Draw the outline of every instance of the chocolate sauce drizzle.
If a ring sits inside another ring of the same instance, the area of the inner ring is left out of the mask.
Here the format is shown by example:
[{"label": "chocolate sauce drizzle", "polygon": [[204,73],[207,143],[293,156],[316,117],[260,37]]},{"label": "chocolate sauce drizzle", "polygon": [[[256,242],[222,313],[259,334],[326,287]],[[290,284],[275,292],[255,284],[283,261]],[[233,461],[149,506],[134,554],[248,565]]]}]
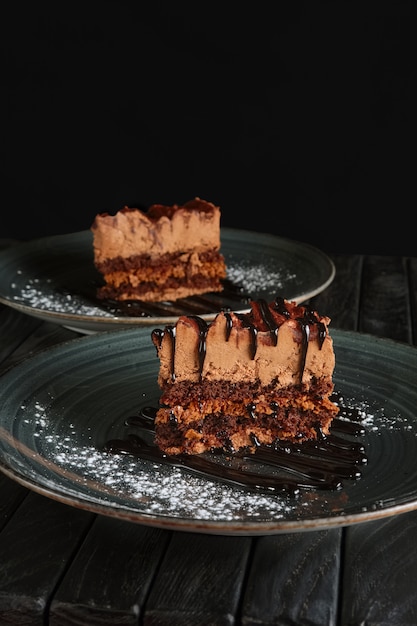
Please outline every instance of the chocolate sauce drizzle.
[{"label": "chocolate sauce drizzle", "polygon": [[[229,311],[240,306],[247,308],[251,297],[239,286],[226,279],[222,280],[223,288],[222,292],[215,292],[202,295],[191,296],[173,301],[155,302],[148,302],[137,300],[118,301],[109,299],[105,300],[97,300],[96,295],[97,288],[103,284],[101,280],[89,284],[85,292],[77,291],[81,296],[91,301],[94,305],[102,307],[114,316],[147,318],[165,316],[177,317],[181,315],[200,315],[216,313],[220,310]],[[76,289],[72,288],[67,291],[73,295]]]},{"label": "chocolate sauce drizzle", "polygon": [[157,409],[153,407],[145,407],[136,415],[128,418],[125,422],[126,426],[135,430],[122,439],[113,439],[106,443],[105,450],[115,454],[127,454],[151,461],[180,468],[208,479],[215,479],[223,483],[250,490],[269,493],[284,493],[295,497],[302,490],[342,490],[345,481],[358,481],[361,477],[361,466],[366,465],[368,461],[363,443],[357,437],[366,433],[359,421],[359,415],[349,408],[349,418],[340,407],[340,416],[333,421],[330,434],[326,436],[318,429],[318,439],[297,444],[278,441],[273,445],[256,445],[254,454],[248,451],[232,454],[222,451],[215,451],[198,455],[182,455],[170,456],[164,453],[153,443],[154,431],[154,420]]}]

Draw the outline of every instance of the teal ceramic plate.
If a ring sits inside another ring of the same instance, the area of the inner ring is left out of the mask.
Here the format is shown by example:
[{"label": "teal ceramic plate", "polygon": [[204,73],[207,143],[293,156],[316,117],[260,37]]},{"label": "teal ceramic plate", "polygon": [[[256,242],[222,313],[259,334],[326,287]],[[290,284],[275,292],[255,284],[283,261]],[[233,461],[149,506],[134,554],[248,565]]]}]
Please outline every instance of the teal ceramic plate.
[{"label": "teal ceramic plate", "polygon": [[227,267],[227,276],[224,293],[188,298],[175,302],[167,302],[150,305],[106,303],[98,301],[95,294],[100,278],[93,265],[92,233],[88,231],[40,239],[12,247],[0,252],[0,302],[43,320],[55,322],[83,333],[88,333],[134,326],[173,322],[182,314],[197,314],[206,319],[212,319],[219,310],[244,311],[248,309],[248,298],[273,300],[277,295],[300,302],[320,293],[332,282],[335,274],[334,264],[323,252],[306,244],[266,234],[224,228],[221,232],[221,244]]},{"label": "teal ceramic plate", "polygon": [[364,444],[368,462],[361,470],[361,478],[344,481],[340,490],[305,490],[296,495],[253,491],[194,474],[183,468],[176,468],[128,455],[117,455],[104,451],[105,442],[125,437],[128,430],[124,420],[146,406],[157,406],[159,395],[156,380],[159,364],[147,327],[112,332],[95,333],[48,349],[11,368],[0,377],[0,467],[7,476],[41,494],[67,504],[90,511],[152,526],[196,532],[251,535],[313,530],[352,524],[394,515],[417,508],[417,349],[407,345],[356,333],[333,330],[336,357],[335,386],[343,406],[360,416],[366,432],[354,437]]}]

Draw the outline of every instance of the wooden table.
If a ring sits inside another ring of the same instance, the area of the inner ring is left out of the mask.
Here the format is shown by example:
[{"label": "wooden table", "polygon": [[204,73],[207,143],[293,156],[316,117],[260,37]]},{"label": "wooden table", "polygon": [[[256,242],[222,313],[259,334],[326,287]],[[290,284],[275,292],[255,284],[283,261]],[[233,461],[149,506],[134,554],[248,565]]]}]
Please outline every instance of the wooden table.
[{"label": "wooden table", "polygon": [[[210,535],[154,528],[95,514],[60,503],[31,491],[0,473],[0,624],[47,624],[60,626],[85,624],[210,625],[232,624],[255,625],[277,624],[294,625],[417,625],[417,511],[351,526],[298,533],[251,537]],[[332,317],[332,327],[368,333],[412,344],[417,342],[417,258],[333,255],[337,273],[334,282],[311,302],[318,310]],[[71,330],[30,317],[0,304],[0,366],[7,366],[42,348],[79,336]]]}]

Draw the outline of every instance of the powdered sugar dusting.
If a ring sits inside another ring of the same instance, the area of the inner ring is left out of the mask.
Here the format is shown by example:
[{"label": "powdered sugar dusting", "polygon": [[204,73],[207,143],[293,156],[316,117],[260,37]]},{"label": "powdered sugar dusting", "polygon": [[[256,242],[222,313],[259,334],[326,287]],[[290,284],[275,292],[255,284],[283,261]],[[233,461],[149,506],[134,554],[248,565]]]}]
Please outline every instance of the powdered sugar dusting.
[{"label": "powdered sugar dusting", "polygon": [[142,514],[156,514],[171,515],[177,517],[216,521],[234,521],[250,517],[257,518],[266,512],[280,518],[286,510],[285,500],[242,491],[188,474],[178,469],[129,458],[123,455],[105,453],[92,447],[82,447],[74,449],[64,443],[55,441],[56,453],[54,461],[62,467],[77,471],[82,471],[83,480],[101,483],[100,491],[129,500],[138,502]]},{"label": "powdered sugar dusting", "polygon": [[269,267],[263,263],[259,264],[255,264],[249,261],[246,263],[240,260],[239,264],[235,264],[230,260],[227,265],[227,278],[235,285],[240,287],[248,293],[267,292],[271,292],[272,295],[276,295],[276,290],[282,290],[287,287],[290,282],[296,278],[295,274],[288,271]]},{"label": "powdered sugar dusting", "polygon": [[[41,457],[47,460],[55,475],[74,481],[80,491],[86,490],[89,497],[110,507],[126,507],[146,515],[170,516],[174,518],[218,522],[260,521],[285,519],[289,513],[311,507],[311,500],[278,494],[268,494],[246,490],[197,476],[186,470],[141,459],[129,455],[109,453],[95,445],[97,433],[83,427],[81,433],[79,424],[66,421],[60,422],[48,407],[37,401],[30,406],[21,406],[21,421],[34,431],[33,435]],[[343,409],[343,419],[349,419],[349,410],[366,428],[367,432],[379,433],[385,430],[412,430],[412,425],[397,416],[386,417],[381,409],[373,409],[364,402],[348,401],[340,397],[338,403]]]},{"label": "powdered sugar dusting", "polygon": [[[381,433],[386,430],[393,431],[414,431],[415,424],[410,423],[406,416],[397,411],[389,415],[380,407],[372,407],[364,400],[358,401],[346,400],[343,396],[339,396],[336,403],[341,407],[342,411],[339,417],[341,419],[348,419],[351,415],[355,414],[355,420],[357,420],[363,425],[367,432]],[[417,436],[417,432],[413,433]]]},{"label": "powdered sugar dusting", "polygon": [[[65,290],[59,290],[55,288],[51,279],[42,280],[37,278],[27,279],[26,284],[18,288],[18,294],[13,297],[15,301],[35,309],[56,313],[102,317],[114,317],[112,313],[98,306],[88,303],[83,297]],[[17,289],[17,285],[13,284],[12,288]]]},{"label": "powdered sugar dusting", "polygon": [[[92,445],[79,445],[79,433],[74,432],[74,425],[69,424],[66,437],[49,431],[48,424],[52,426],[55,420],[47,418],[47,410],[37,406],[35,438],[42,439],[43,454],[53,466],[59,467],[58,474],[65,476],[69,472],[72,476],[76,474],[79,487],[93,488],[100,498],[105,500],[107,506],[118,506],[119,498],[132,507],[139,508],[142,514],[150,515],[161,514],[183,519],[194,519],[216,521],[233,521],[263,518],[266,514],[280,520],[291,507],[291,502],[285,497],[264,495],[259,493],[252,493],[199,477],[175,467],[161,465],[126,455],[109,453]],[[84,432],[84,438],[93,439],[92,433]]]},{"label": "powdered sugar dusting", "polygon": [[[11,286],[14,291],[13,300],[21,304],[37,310],[69,315],[108,318],[114,317],[115,312],[105,305],[101,306],[88,298],[82,295],[64,288],[51,278],[25,277],[20,269],[17,273],[19,277]],[[227,272],[227,279],[236,287],[243,292],[255,295],[275,297],[278,291],[284,291],[297,276],[285,270],[281,270],[263,263],[255,264],[249,261],[236,263],[229,261]],[[119,312],[119,314],[123,317],[123,313]]]}]

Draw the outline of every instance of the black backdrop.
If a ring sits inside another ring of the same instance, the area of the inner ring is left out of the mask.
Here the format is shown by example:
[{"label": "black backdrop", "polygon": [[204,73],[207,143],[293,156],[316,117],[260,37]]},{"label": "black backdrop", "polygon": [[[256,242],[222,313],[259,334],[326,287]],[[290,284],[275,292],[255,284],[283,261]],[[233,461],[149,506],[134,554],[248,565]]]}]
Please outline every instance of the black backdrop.
[{"label": "black backdrop", "polygon": [[115,212],[124,205],[145,207],[152,203],[180,203],[197,196],[221,205],[223,226],[268,232],[313,244],[325,251],[417,255],[417,246],[412,216],[415,211],[415,138],[411,132],[415,114],[415,22],[412,18],[413,2],[352,3],[348,2],[231,3],[100,1],[64,1],[14,2],[1,9],[2,84],[2,115],[1,222],[0,236],[25,239],[88,229],[96,212]]}]

